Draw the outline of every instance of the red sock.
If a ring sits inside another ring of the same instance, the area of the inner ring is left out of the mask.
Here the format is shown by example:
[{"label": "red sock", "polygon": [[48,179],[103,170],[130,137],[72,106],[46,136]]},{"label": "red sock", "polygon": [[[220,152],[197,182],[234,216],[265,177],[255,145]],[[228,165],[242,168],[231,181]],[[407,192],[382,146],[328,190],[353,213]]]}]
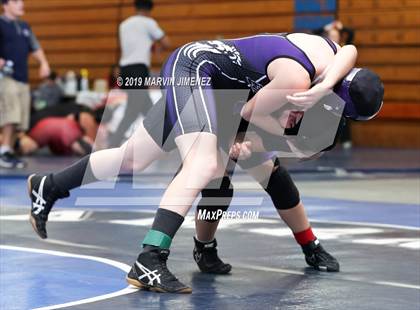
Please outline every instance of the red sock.
[{"label": "red sock", "polygon": [[313,233],[311,227],[309,227],[309,228],[303,231],[296,233],[294,233],[294,236],[298,244],[303,246],[304,245],[308,244],[308,243],[317,239],[315,235]]}]

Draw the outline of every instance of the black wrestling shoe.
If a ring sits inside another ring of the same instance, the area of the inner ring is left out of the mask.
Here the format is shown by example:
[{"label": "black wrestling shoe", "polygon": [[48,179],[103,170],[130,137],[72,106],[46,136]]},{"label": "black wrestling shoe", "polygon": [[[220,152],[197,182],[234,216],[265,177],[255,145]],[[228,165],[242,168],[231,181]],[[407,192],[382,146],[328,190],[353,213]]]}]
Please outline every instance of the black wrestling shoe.
[{"label": "black wrestling shoe", "polygon": [[32,174],[27,181],[28,191],[31,201],[30,221],[36,233],[43,239],[47,238],[46,224],[50,211],[57,199],[68,197],[70,192],[63,192],[54,185],[51,175],[40,175]]},{"label": "black wrestling shoe", "polygon": [[140,253],[137,260],[134,264],[127,276],[126,279],[128,283],[139,288],[157,292],[168,293],[179,293],[188,294],[192,292],[192,289],[179,281],[167,268],[167,261],[170,251],[166,249],[157,249]]},{"label": "black wrestling shoe", "polygon": [[206,243],[200,242],[194,236],[194,240],[195,246],[193,252],[193,256],[200,270],[205,273],[218,274],[227,274],[231,271],[232,267],[230,264],[226,264],[218,257],[217,250],[217,243],[216,239],[210,242]]},{"label": "black wrestling shoe", "polygon": [[323,248],[317,239],[301,247],[305,255],[305,259],[308,265],[313,267],[317,270],[332,272],[338,272],[340,268],[338,261]]}]

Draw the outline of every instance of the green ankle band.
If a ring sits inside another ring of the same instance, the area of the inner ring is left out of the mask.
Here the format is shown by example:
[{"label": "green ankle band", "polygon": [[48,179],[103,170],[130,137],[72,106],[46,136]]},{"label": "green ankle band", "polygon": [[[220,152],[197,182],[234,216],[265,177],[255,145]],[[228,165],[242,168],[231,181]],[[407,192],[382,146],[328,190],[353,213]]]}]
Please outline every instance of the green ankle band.
[{"label": "green ankle band", "polygon": [[158,247],[164,249],[169,249],[172,241],[172,238],[164,233],[151,229],[150,229],[145,237],[143,241],[143,245],[150,245]]}]

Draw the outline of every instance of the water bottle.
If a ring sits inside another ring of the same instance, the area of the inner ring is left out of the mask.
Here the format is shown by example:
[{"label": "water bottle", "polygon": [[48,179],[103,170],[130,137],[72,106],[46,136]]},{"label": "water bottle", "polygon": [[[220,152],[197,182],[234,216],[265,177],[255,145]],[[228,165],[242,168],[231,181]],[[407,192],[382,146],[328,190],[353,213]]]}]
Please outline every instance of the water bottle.
[{"label": "water bottle", "polygon": [[80,90],[83,91],[88,91],[89,89],[89,82],[88,77],[89,79],[89,73],[87,69],[83,68],[80,72],[81,80],[81,85]]},{"label": "water bottle", "polygon": [[72,97],[76,96],[77,94],[77,82],[76,75],[74,71],[68,71],[66,74],[65,80],[65,84],[64,89],[65,96]]},{"label": "water bottle", "polygon": [[10,60],[6,60],[5,63],[5,64],[0,70],[0,78],[7,77],[11,77],[13,75],[14,71],[14,62]]}]

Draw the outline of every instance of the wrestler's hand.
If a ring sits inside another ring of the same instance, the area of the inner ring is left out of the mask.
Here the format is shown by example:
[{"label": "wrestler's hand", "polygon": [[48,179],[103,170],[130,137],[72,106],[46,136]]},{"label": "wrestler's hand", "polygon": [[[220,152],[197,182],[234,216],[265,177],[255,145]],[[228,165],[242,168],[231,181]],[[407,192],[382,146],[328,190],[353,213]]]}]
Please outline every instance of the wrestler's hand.
[{"label": "wrestler's hand", "polygon": [[2,58],[0,58],[0,69],[2,69],[6,63],[6,61]]},{"label": "wrestler's hand", "polygon": [[252,152],[251,147],[251,142],[249,141],[244,141],[246,142],[238,143],[234,143],[230,149],[229,153],[229,157],[232,159],[241,160],[245,160],[251,157]]},{"label": "wrestler's hand", "polygon": [[314,105],[322,98],[332,92],[332,90],[321,83],[314,86],[310,89],[306,91],[293,94],[294,95],[289,95],[287,96],[287,100],[291,103],[295,105],[303,108],[303,110],[307,110],[308,109]]}]

